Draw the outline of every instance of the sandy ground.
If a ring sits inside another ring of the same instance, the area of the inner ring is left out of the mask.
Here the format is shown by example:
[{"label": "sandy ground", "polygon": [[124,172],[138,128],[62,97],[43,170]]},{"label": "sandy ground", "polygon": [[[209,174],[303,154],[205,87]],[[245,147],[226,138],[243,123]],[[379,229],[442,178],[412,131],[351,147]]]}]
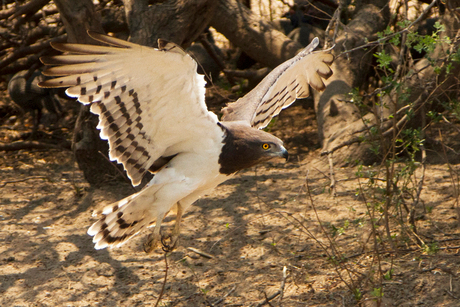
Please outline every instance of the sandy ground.
[{"label": "sandy ground", "polygon": [[[115,182],[100,189],[91,188],[74,162],[70,151],[52,150],[26,150],[1,153],[0,164],[0,306],[155,306],[164,283],[164,294],[158,306],[258,306],[282,289],[284,293],[270,300],[271,306],[358,306],[349,286],[359,285],[362,306],[377,306],[375,299],[379,290],[383,291],[382,306],[460,306],[459,264],[460,234],[456,209],[459,166],[436,162],[427,165],[425,184],[417,214],[417,226],[420,239],[427,243],[437,241],[435,249],[420,248],[413,236],[404,236],[403,225],[392,224],[392,230],[400,252],[394,254],[388,244],[378,245],[382,252],[376,257],[365,199],[357,196],[359,182],[356,176],[357,167],[337,168],[336,174],[338,181],[336,197],[330,193],[328,160],[319,157],[313,111],[300,105],[285,111],[274,127],[274,133],[285,140],[292,157],[288,163],[270,163],[242,172],[196,203],[185,216],[179,248],[167,255],[167,270],[163,252],[146,255],[140,247],[147,232],[138,236],[119,249],[95,251],[86,230],[96,219],[91,212],[132,193],[132,188],[125,183]],[[380,280],[377,273],[380,269],[389,278]],[[304,184],[308,175],[311,200]],[[205,257],[190,249],[210,254],[212,258]],[[378,230],[384,236],[383,224],[380,219]],[[366,187],[366,178],[360,181]],[[1,136],[7,139],[7,131]]]}]

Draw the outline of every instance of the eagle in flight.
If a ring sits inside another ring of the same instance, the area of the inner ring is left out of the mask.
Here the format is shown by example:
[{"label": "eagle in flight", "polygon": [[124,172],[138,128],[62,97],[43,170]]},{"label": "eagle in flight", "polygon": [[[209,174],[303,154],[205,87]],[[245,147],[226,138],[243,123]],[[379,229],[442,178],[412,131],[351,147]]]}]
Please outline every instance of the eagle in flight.
[{"label": "eagle in flight", "polygon": [[122,164],[133,185],[138,186],[147,170],[155,173],[153,179],[140,191],[104,208],[102,217],[89,228],[88,234],[92,236],[96,249],[120,246],[139,232],[152,225],[156,226],[143,247],[146,252],[152,251],[160,240],[164,242],[160,230],[161,223],[170,210],[175,207],[177,211],[175,226],[170,237],[170,249],[175,247],[179,234],[182,215],[191,204],[239,171],[276,157],[288,158],[288,153],[280,139],[262,130],[280,111],[293,103],[296,99],[309,97],[310,87],[320,91],[325,89],[323,81],[333,74],[330,68],[334,56],[325,52],[312,52],[319,44],[318,38],[294,57],[278,66],[251,91],[240,99],[224,108],[221,120],[213,113],[207,110],[205,103],[205,76],[197,74],[197,64],[180,46],[162,40],[158,41],[158,48],[143,46],[94,32],[87,32],[91,37],[107,46],[64,43],[52,43],[52,47],[67,54],[41,57],[41,61],[48,66],[44,75],[58,77],[39,83],[43,87],[67,87],[67,96],[78,98],[81,103],[91,105],[90,110],[99,116],[100,137],[109,142],[109,158]]}]

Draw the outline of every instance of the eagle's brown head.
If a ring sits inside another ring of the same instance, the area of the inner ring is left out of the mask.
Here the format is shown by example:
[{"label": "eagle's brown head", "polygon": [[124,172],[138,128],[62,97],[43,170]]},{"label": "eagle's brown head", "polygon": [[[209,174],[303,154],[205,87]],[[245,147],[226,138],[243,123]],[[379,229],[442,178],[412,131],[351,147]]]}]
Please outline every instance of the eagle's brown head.
[{"label": "eagle's brown head", "polygon": [[220,124],[225,133],[223,144],[222,151],[219,157],[220,173],[227,174],[231,174],[243,169],[248,168],[260,163],[265,162],[274,158],[283,158],[288,159],[288,153],[281,140],[274,136],[261,130],[256,129],[251,127],[246,124],[237,122],[225,122]]}]

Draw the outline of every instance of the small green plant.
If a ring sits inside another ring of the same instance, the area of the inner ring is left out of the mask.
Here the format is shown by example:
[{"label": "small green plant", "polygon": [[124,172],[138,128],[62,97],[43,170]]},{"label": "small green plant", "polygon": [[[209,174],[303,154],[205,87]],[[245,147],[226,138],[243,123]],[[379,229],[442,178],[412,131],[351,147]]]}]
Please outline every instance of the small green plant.
[{"label": "small green plant", "polygon": [[388,66],[390,66],[392,59],[391,55],[387,54],[384,49],[380,52],[376,52],[374,55],[377,59],[378,65],[380,68],[384,68],[389,70],[391,72],[395,72]]},{"label": "small green plant", "polygon": [[444,43],[450,44],[450,39],[447,37],[441,38],[440,33],[445,31],[445,26],[438,21],[434,25],[435,31],[430,35],[420,35],[415,32],[409,32],[407,37],[406,44],[409,47],[413,47],[417,52],[421,53],[425,51],[429,54],[433,53],[434,49],[435,49],[437,44]]},{"label": "small green plant", "polygon": [[366,224],[366,222],[364,218],[357,218],[352,221],[352,223],[356,228],[356,226],[360,228],[364,227]]},{"label": "small green plant", "polygon": [[[460,101],[455,99],[454,99],[442,103],[442,105],[446,110],[448,114],[452,115],[458,120],[460,120]],[[440,121],[442,119],[442,115],[439,114],[438,116]]]},{"label": "small green plant", "polygon": [[359,288],[355,288],[353,292],[353,295],[356,301],[360,301],[362,298],[362,294]]},{"label": "small green plant", "polygon": [[427,115],[430,119],[432,122],[436,123],[441,121],[442,119],[442,115],[440,113],[433,111],[429,110],[431,111],[428,111]]},{"label": "small green plant", "polygon": [[344,234],[347,229],[348,229],[350,223],[347,219],[341,227],[337,227],[332,224],[330,224],[331,231],[332,233],[332,237],[340,236],[340,235]]},{"label": "small green plant", "polygon": [[202,292],[202,293],[206,295],[209,291],[209,289],[200,288],[200,289]]},{"label": "small green plant", "polygon": [[[439,21],[434,26],[434,31],[427,35],[421,35],[409,28],[412,23],[405,19],[394,27],[390,26],[378,34],[381,49],[373,53],[376,60],[376,72],[379,78],[378,88],[362,96],[363,88],[352,88],[348,97],[350,102],[357,106],[361,114],[368,114],[370,110],[381,110],[385,108],[394,112],[382,112],[386,116],[371,121],[368,116],[362,118],[367,133],[362,141],[368,145],[369,150],[377,156],[382,158],[380,166],[371,167],[358,165],[356,173],[359,183],[355,195],[362,199],[367,211],[366,219],[352,220],[352,224],[362,226],[365,222],[371,227],[374,252],[379,265],[368,269],[378,275],[381,284],[375,284],[370,294],[373,299],[380,301],[383,296],[382,280],[389,280],[393,278],[394,269],[381,271],[379,250],[385,245],[397,250],[399,242],[407,242],[408,233],[416,233],[416,224],[406,225],[411,203],[418,203],[421,162],[419,160],[425,144],[425,125],[417,128],[405,124],[421,114],[420,102],[414,102],[413,94],[406,82],[401,82],[402,71],[410,71],[410,63],[390,52],[406,48],[425,54],[432,66],[440,72],[451,73],[453,65],[441,65],[430,58],[440,44],[450,43],[450,38],[441,35],[445,28]],[[460,120],[460,103],[451,99],[444,107]],[[332,237],[343,235],[349,226],[349,221],[343,225],[330,225]],[[435,242],[421,247],[424,253],[432,255],[440,250]],[[427,110],[425,115],[433,121],[442,121],[443,117],[440,113]],[[460,61],[460,51],[447,55],[453,61]],[[356,301],[362,299],[362,295],[357,286],[353,292]],[[339,261],[333,257],[328,260],[334,263]],[[383,44],[394,45],[388,47]]]},{"label": "small green plant", "polygon": [[434,243],[424,244],[422,245],[422,249],[424,253],[428,255],[432,255],[436,254],[439,250],[438,244],[435,241]]},{"label": "small green plant", "polygon": [[383,290],[380,286],[380,288],[374,288],[372,292],[371,291],[371,296],[376,300],[380,300],[383,296]]},{"label": "small green plant", "polygon": [[384,279],[387,280],[391,280],[393,276],[394,269],[391,269],[387,271],[383,276]]}]

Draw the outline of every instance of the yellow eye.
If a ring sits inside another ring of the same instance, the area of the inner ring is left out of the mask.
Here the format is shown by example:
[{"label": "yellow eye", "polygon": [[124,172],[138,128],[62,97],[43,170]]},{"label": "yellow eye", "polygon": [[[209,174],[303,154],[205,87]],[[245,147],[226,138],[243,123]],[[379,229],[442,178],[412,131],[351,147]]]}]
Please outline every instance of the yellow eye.
[{"label": "yellow eye", "polygon": [[268,150],[270,148],[270,144],[266,143],[265,142],[262,146],[262,147],[264,150]]}]

